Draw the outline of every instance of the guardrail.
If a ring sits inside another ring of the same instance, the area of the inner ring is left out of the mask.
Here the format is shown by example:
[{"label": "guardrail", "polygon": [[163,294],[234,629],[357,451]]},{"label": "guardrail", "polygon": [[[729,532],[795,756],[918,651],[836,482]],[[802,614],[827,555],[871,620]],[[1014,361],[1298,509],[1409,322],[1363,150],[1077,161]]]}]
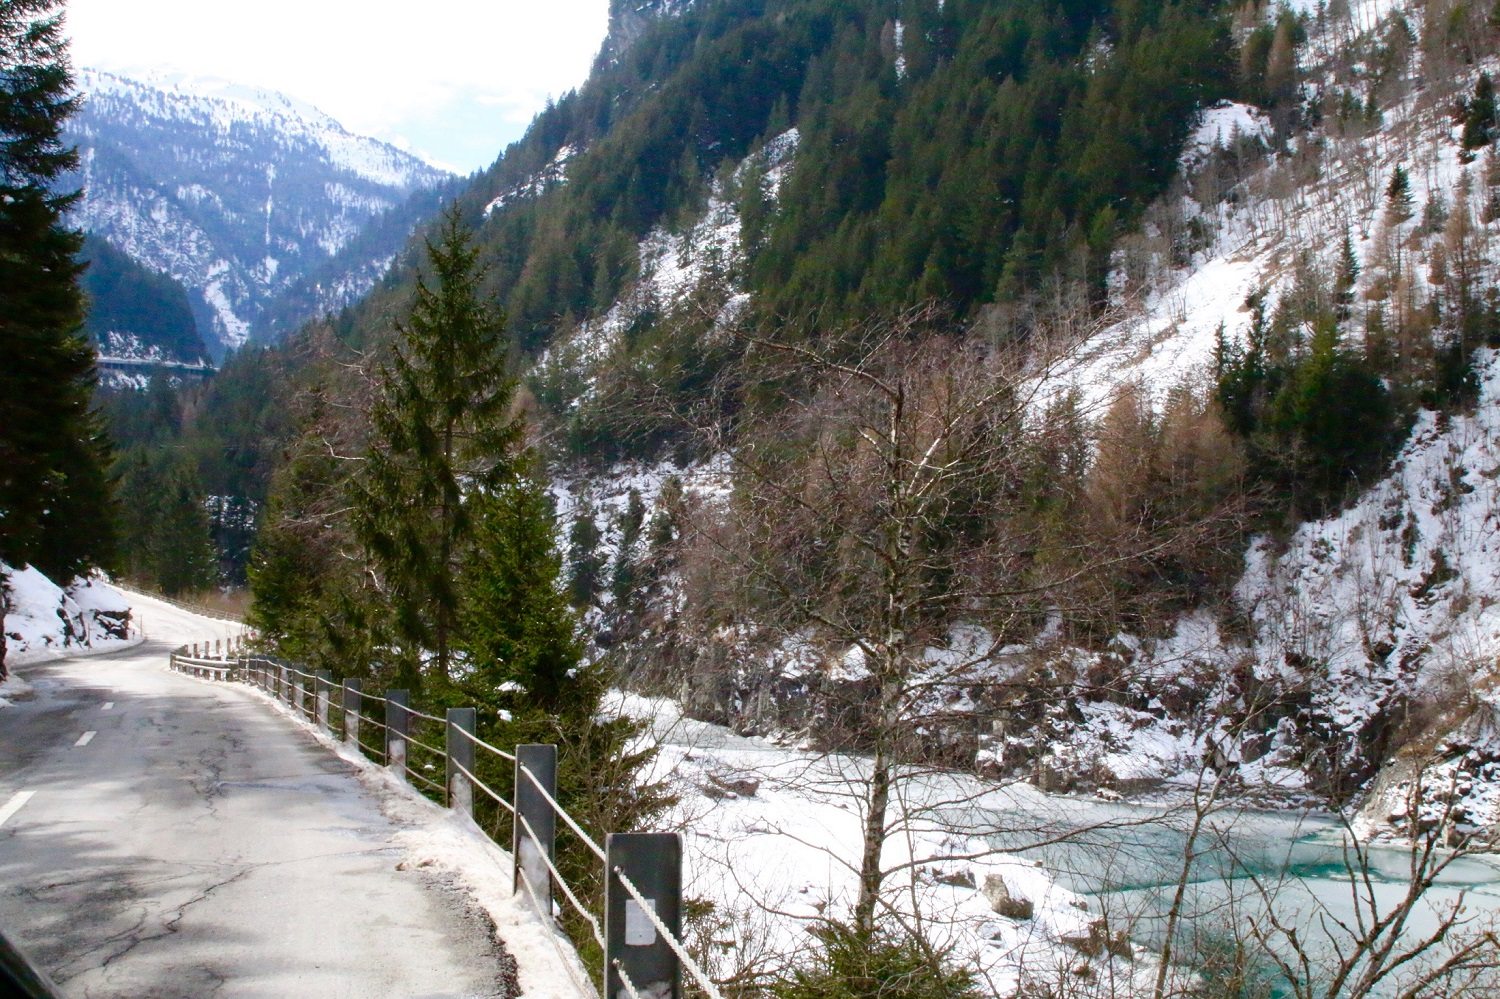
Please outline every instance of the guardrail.
[{"label": "guardrail", "polygon": [[243,624],[243,619],[225,608],[217,607],[167,596],[147,586],[126,578],[121,580],[121,585],[151,598],[181,609],[207,618],[239,624]]},{"label": "guardrail", "polygon": [[[183,646],[171,655],[171,668],[210,681],[247,683],[289,707],[294,714],[366,758],[384,764],[394,776],[435,801],[473,820],[476,791],[512,818],[513,892],[524,895],[538,916],[558,927],[554,889],[584,924],[604,955],[601,994],[609,999],[682,999],[684,975],[709,999],[722,999],[719,988],[687,951],[682,939],[681,840],[677,833],[610,833],[602,847],[557,801],[557,746],[542,744],[519,745],[512,754],[478,737],[476,708],[448,708],[442,717],[413,708],[407,690],[387,689],[381,696],[365,691],[359,678],[335,683],[330,671],[308,672],[273,658],[250,656],[232,643]],[[601,863],[605,888],[602,912],[593,912],[557,868],[558,823]],[[478,776],[480,754],[511,767],[514,797],[509,800]],[[594,992],[585,982],[576,982],[582,992]]]}]

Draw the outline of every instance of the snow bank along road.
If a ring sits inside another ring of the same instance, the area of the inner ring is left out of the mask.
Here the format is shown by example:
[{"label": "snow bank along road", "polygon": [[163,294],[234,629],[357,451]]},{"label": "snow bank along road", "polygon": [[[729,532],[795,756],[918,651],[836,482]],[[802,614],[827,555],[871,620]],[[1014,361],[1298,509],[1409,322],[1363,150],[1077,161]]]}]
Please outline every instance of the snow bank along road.
[{"label": "snow bank along road", "polygon": [[508,997],[505,956],[459,893],[419,871],[399,871],[394,825],[337,759],[238,685],[212,685],[171,673],[166,668],[169,650],[184,641],[226,636],[228,627],[142,597],[136,603],[151,639],[133,649],[18,668],[34,692],[0,711],[0,926],[73,996],[82,997],[474,997]]}]

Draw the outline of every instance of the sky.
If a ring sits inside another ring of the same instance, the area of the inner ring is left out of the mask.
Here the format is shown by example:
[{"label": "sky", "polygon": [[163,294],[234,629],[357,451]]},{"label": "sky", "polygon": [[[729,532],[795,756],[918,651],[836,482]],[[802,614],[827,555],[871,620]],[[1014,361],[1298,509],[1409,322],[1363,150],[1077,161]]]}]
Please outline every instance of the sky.
[{"label": "sky", "polygon": [[606,32],[608,0],[203,0],[68,0],[66,10],[74,66],[132,75],[155,72],[215,78],[275,90],[319,108],[353,132],[385,140],[462,174],[489,166],[506,144],[519,137],[547,100],[583,83]]}]

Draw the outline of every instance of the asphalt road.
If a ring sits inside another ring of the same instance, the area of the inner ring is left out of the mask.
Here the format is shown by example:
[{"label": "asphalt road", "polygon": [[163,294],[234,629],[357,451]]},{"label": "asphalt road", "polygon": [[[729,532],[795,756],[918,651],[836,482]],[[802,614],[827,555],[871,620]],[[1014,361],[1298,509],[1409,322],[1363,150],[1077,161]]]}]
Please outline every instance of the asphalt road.
[{"label": "asphalt road", "polygon": [[168,650],[184,638],[204,638],[201,620],[156,603],[142,608],[151,641],[130,650],[17,668],[34,692],[0,711],[0,926],[73,996],[80,997],[505,997],[507,959],[485,920],[470,910],[461,894],[419,871],[399,871],[394,826],[341,762],[238,685],[212,685],[167,671]]}]

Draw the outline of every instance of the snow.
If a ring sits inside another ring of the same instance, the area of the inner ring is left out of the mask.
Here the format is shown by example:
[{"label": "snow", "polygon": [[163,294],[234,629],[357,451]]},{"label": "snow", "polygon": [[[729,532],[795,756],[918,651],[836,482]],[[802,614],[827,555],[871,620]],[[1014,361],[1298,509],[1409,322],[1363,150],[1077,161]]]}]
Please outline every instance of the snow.
[{"label": "snow", "polygon": [[1272,132],[1269,119],[1265,112],[1251,106],[1234,102],[1224,101],[1202,111],[1200,122],[1186,142],[1178,164],[1187,172],[1201,166],[1214,150],[1228,149],[1241,140],[1269,141]]},{"label": "snow", "polygon": [[103,651],[127,647],[140,641],[140,633],[131,631],[127,624],[111,622],[111,616],[130,614],[130,602],[100,574],[76,580],[66,588],[60,587],[34,567],[13,568],[0,564],[0,571],[9,594],[9,609],[4,618],[7,666],[23,665],[53,659],[82,650]]},{"label": "snow", "polygon": [[[856,757],[812,754],[737,735],[724,728],[684,717],[677,703],[615,691],[606,709],[650,722],[649,740],[661,748],[653,776],[670,780],[682,798],[669,822],[685,837],[685,894],[715,904],[715,921],[710,938],[719,943],[717,975],[759,960],[777,963],[804,953],[809,931],[823,918],[849,918],[856,894],[862,823],[860,806],[869,763]],[[882,859],[889,870],[889,902],[910,919],[917,913],[939,949],[950,948],[950,958],[974,967],[998,994],[1010,994],[1025,973],[1077,965],[1084,960],[1076,946],[1098,922],[1087,899],[1062,885],[1034,860],[998,850],[983,832],[992,815],[1055,812],[1060,804],[1027,786],[988,784],[960,774],[929,774],[902,780],[893,807],[907,814],[906,829],[887,840]],[[1030,919],[999,916],[981,892],[988,878],[1002,879],[1011,897],[1033,903]],[[1141,952],[1133,964],[1103,956],[1092,961],[1108,965],[1115,976],[1147,978],[1153,963]],[[955,824],[942,818],[951,811],[966,816]]]},{"label": "snow", "polygon": [[486,218],[513,203],[538,197],[554,186],[565,184],[567,180],[567,165],[580,151],[572,145],[563,145],[556,153],[551,161],[540,171],[491,200],[482,212]]},{"label": "snow", "polygon": [[[583,397],[588,399],[597,388],[598,372],[608,365],[626,330],[646,313],[668,313],[689,303],[696,291],[719,289],[726,300],[715,320],[714,329],[723,329],[733,323],[749,305],[750,298],[741,285],[745,263],[740,221],[729,185],[716,183],[699,218],[682,232],[658,225],[639,242],[637,252],[639,277],[604,314],[582,322],[568,339],[552,343],[539,366],[562,364],[582,374],[586,385]],[[763,191],[774,200],[793,165],[800,134],[794,127],[768,141],[762,149],[741,161],[733,175],[737,185],[754,166],[764,168]],[[490,210],[501,206],[516,192],[509,192],[491,204]],[[558,153],[572,155],[570,146]]]},{"label": "snow", "polygon": [[228,133],[238,125],[253,123],[312,142],[322,148],[334,163],[362,178],[384,186],[403,187],[428,186],[449,172],[431,164],[425,164],[412,154],[375,139],[353,135],[331,117],[315,107],[272,90],[245,86],[221,78],[174,73],[145,73],[133,80],[108,72],[83,68],[77,70],[77,86],[91,99],[106,97],[126,100],[144,107],[193,106],[195,114],[208,118],[221,132]]}]

